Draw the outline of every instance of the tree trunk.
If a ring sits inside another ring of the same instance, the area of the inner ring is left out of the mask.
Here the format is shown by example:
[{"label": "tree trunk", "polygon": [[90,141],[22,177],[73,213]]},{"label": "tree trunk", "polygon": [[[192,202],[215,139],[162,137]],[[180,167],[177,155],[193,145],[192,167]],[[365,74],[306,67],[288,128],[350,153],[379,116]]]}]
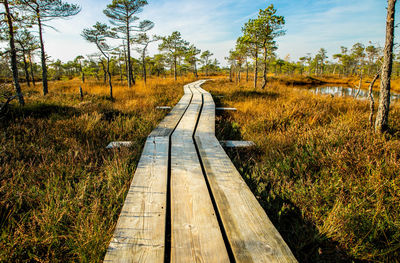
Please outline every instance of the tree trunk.
[{"label": "tree trunk", "polygon": [[34,76],[33,64],[32,59],[31,51],[30,50],[28,55],[29,55],[30,70],[31,72],[31,79],[34,87],[35,85],[36,87],[36,84]]},{"label": "tree trunk", "polygon": [[145,48],[142,55],[142,61],[143,77],[144,82],[146,85],[147,79],[146,65],[145,58]]},{"label": "tree trunk", "polygon": [[133,74],[131,61],[130,44],[130,36],[129,21],[126,26],[127,45],[127,60],[128,64],[127,68],[128,68],[127,72],[128,84],[128,88],[131,88],[132,84],[135,85],[135,82],[133,78]]},{"label": "tree trunk", "polygon": [[249,68],[247,58],[246,59],[246,82],[250,81],[249,80]]},{"label": "tree trunk", "polygon": [[174,57],[174,78],[176,82],[177,80],[177,59],[178,58]]},{"label": "tree trunk", "polygon": [[84,96],[83,94],[83,91],[81,86],[79,86],[80,98],[82,102]]},{"label": "tree trunk", "polygon": [[103,61],[101,59],[100,61],[101,66],[102,64],[103,74],[103,83],[105,84],[107,80],[107,73],[108,73],[106,69],[106,66],[105,66]]},{"label": "tree trunk", "polygon": [[80,62],[80,69],[82,81],[82,83],[85,83],[85,76],[82,65]]},{"label": "tree trunk", "polygon": [[369,92],[368,94],[370,101],[370,111],[369,122],[371,127],[373,127],[373,123],[374,109],[375,101],[374,103],[373,92],[373,88],[374,84],[378,78],[379,77],[379,73],[378,72],[370,84],[369,88]]},{"label": "tree trunk", "polygon": [[39,34],[41,53],[42,72],[43,94],[44,95],[48,94],[48,84],[47,75],[46,56],[44,46],[42,24],[39,12],[37,10],[38,16],[38,22]]},{"label": "tree trunk", "polygon": [[21,45],[23,53],[23,59],[25,75],[26,81],[29,88],[30,86],[30,81],[29,68],[28,70],[29,66],[28,63],[26,59],[26,51],[22,45]]},{"label": "tree trunk", "polygon": [[196,79],[198,78],[197,64],[195,60],[194,65],[194,71]]},{"label": "tree trunk", "polygon": [[358,88],[357,92],[355,96],[355,98],[357,98],[361,90],[362,86],[363,75],[361,69],[360,70],[360,76]]},{"label": "tree trunk", "polygon": [[125,44],[123,41],[124,56],[125,68],[127,76],[128,85],[129,87],[129,75],[128,70],[129,72],[128,66],[128,62],[126,48]]},{"label": "tree trunk", "polygon": [[110,59],[111,58],[107,57],[107,71],[109,83],[110,93],[110,98],[112,102],[114,100],[113,95],[113,91],[112,82],[110,70]]},{"label": "tree trunk", "polygon": [[387,16],[386,31],[386,39],[384,53],[384,57],[381,74],[380,99],[380,101],[375,124],[375,132],[381,133],[388,129],[388,121],[390,102],[391,73],[392,73],[393,48],[394,34],[394,25],[395,5],[397,0],[388,0]]},{"label": "tree trunk", "polygon": [[13,77],[13,81],[20,105],[24,105],[25,104],[23,96],[19,82],[18,70],[17,65],[17,54],[15,46],[14,33],[13,23],[11,14],[9,8],[8,0],[4,0],[3,3],[5,8],[8,26],[9,34],[9,40],[11,55],[11,65]]},{"label": "tree trunk", "polygon": [[232,63],[230,66],[229,77],[229,81],[232,82]]},{"label": "tree trunk", "polygon": [[123,82],[123,73],[121,61],[121,56],[119,53],[119,58],[118,63],[119,67],[120,79],[121,85]]},{"label": "tree trunk", "polygon": [[265,46],[264,51],[264,62],[263,60],[264,64],[263,75],[263,80],[262,89],[264,89],[266,87],[267,83],[267,49]]},{"label": "tree trunk", "polygon": [[255,53],[255,62],[254,77],[254,89],[258,88],[257,87],[258,70],[258,50],[256,50]]}]

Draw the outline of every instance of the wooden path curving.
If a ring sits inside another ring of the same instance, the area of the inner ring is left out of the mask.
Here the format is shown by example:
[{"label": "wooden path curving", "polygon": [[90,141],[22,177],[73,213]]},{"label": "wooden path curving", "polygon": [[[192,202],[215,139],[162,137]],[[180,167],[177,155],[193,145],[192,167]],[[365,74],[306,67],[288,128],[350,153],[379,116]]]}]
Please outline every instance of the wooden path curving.
[{"label": "wooden path curving", "polygon": [[104,262],[297,262],[292,253],[232,163],[215,136],[215,105],[211,95],[200,87],[205,81],[198,81],[184,86],[184,96],[152,133],[148,137],[107,252]]}]

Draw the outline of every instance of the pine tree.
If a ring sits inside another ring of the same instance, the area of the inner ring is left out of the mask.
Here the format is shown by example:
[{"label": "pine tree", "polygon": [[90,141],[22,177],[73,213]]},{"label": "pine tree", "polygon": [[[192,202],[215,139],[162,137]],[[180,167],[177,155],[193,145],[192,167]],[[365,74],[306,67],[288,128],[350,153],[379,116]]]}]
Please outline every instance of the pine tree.
[{"label": "pine tree", "polygon": [[388,121],[390,105],[391,74],[392,72],[393,49],[394,41],[394,34],[395,8],[396,0],[388,0],[387,16],[386,27],[386,39],[384,52],[384,56],[381,74],[380,97],[380,101],[375,124],[375,131],[379,133],[386,131],[388,128]]},{"label": "pine tree", "polygon": [[197,61],[199,61],[200,60],[196,57],[201,53],[201,50],[197,49],[194,45],[191,45],[188,49],[185,55],[185,61],[193,67],[193,73],[196,78],[198,78],[197,65]]},{"label": "pine tree", "polygon": [[138,52],[141,53],[142,65],[142,69],[143,79],[146,84],[147,80],[146,61],[146,52],[148,47],[150,43],[160,40],[160,37],[156,36],[150,37],[145,33],[143,33],[136,35],[132,40],[132,42],[142,46],[142,48],[138,48]]},{"label": "pine tree", "polygon": [[67,18],[78,14],[81,10],[80,5],[66,3],[61,0],[19,0],[21,8],[22,8],[30,14],[32,18],[36,19],[36,23],[38,27],[40,44],[41,54],[42,71],[43,93],[45,96],[48,92],[48,77],[46,61],[46,56],[43,35],[43,28],[46,22],[59,18]]},{"label": "pine tree", "polygon": [[212,54],[209,50],[207,50],[203,52],[202,53],[200,57],[203,64],[203,68],[204,68],[206,72],[206,76],[208,76],[210,64],[211,64],[211,57],[213,56],[213,52]]},{"label": "pine tree", "polygon": [[171,35],[167,37],[163,37],[162,40],[163,41],[159,46],[159,50],[164,51],[167,53],[173,64],[174,74],[174,78],[176,82],[177,79],[177,68],[178,58],[180,58],[184,54],[190,44],[186,41],[181,38],[181,33],[177,31],[174,31]]},{"label": "pine tree", "polygon": [[98,49],[102,55],[106,58],[107,62],[106,68],[103,64],[104,71],[108,76],[110,92],[110,99],[113,100],[113,89],[110,68],[110,61],[112,49],[106,42],[107,38],[115,38],[115,33],[111,31],[110,27],[103,23],[97,22],[92,28],[84,29],[82,33],[82,37],[88,41],[95,44]]},{"label": "pine tree", "polygon": [[142,12],[144,6],[148,4],[146,0],[114,0],[107,7],[104,11],[104,13],[110,20],[111,24],[115,26],[114,30],[119,33],[123,34],[123,38],[127,44],[127,69],[128,87],[135,84],[132,67],[131,56],[131,32],[144,32],[149,30],[154,27],[154,23],[148,20],[144,20],[140,22],[136,14]]},{"label": "pine tree", "polygon": [[25,28],[24,29],[20,29],[16,31],[15,37],[15,41],[18,46],[18,51],[22,53],[22,58],[24,66],[25,76],[28,87],[30,87],[30,82],[32,77],[32,81],[34,84],[33,73],[29,74],[29,62],[28,62],[30,54],[35,50],[37,49],[38,45],[38,43],[36,37],[30,32]]},{"label": "pine tree", "polygon": [[267,79],[267,63],[268,54],[275,49],[276,45],[274,39],[279,36],[283,35],[286,32],[282,29],[285,22],[284,17],[276,15],[276,10],[272,4],[264,10],[260,9],[257,19],[251,19],[246,23],[242,29],[243,37],[238,41],[248,45],[255,61],[254,88],[258,87],[257,86],[258,70],[258,64],[259,54],[262,50],[263,55],[264,73],[263,71],[264,82],[262,88],[266,87]]},{"label": "pine tree", "polygon": [[19,81],[17,62],[17,51],[15,45],[15,35],[13,23],[14,21],[13,15],[11,12],[10,4],[9,0],[2,0],[1,3],[3,4],[5,13],[6,20],[8,27],[8,33],[7,38],[9,41],[9,45],[11,56],[11,65],[14,85],[18,98],[20,104],[23,105],[25,104]]}]

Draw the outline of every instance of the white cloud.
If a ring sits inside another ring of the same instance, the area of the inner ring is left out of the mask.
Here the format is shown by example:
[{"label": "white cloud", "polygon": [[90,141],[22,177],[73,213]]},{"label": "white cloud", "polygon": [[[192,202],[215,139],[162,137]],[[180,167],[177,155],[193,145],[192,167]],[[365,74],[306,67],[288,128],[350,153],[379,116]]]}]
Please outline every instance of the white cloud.
[{"label": "white cloud", "polygon": [[[366,44],[370,41],[384,43],[386,10],[385,5],[373,0],[355,1],[320,1],[317,3],[324,3],[324,6],[318,6],[310,9],[305,8],[296,13],[286,16],[286,22],[287,34],[278,41],[280,47],[278,51],[279,55],[283,56],[290,53],[292,58],[296,59],[308,53],[315,53],[322,47],[328,50],[329,55],[339,52],[340,46],[351,47],[354,43],[359,42]],[[327,2],[334,2],[340,6],[326,6]]]},{"label": "white cloud", "polygon": [[[287,35],[278,39],[279,48],[277,53],[282,57],[290,53],[293,60],[309,52],[314,53],[321,47],[327,48],[330,54],[336,53],[341,45],[350,46],[358,41],[366,43],[370,41],[383,43],[384,35],[386,4],[379,0],[334,0],[317,1],[305,0],[301,1],[285,0],[274,0],[275,5],[278,9],[278,13],[285,16]],[[149,34],[168,35],[177,30],[182,33],[182,37],[203,50],[209,49],[221,63],[225,64],[224,58],[234,46],[236,38],[240,35],[242,25],[250,18],[256,16],[259,8],[265,8],[267,4],[262,0],[222,0],[218,1],[206,0],[199,1],[191,0],[150,0],[149,4],[139,16],[144,19],[155,21],[155,27]],[[46,29],[45,40],[48,53],[54,58],[59,58],[64,61],[72,59],[78,55],[96,52],[94,45],[86,42],[80,35],[83,29],[92,25],[97,21],[107,22],[107,18],[103,15],[102,11],[111,0],[107,1],[103,0],[68,0],[82,5],[82,13],[68,20],[58,20],[51,23],[60,31],[56,33],[50,29]],[[153,44],[150,48],[151,53],[157,52],[157,44]]]}]

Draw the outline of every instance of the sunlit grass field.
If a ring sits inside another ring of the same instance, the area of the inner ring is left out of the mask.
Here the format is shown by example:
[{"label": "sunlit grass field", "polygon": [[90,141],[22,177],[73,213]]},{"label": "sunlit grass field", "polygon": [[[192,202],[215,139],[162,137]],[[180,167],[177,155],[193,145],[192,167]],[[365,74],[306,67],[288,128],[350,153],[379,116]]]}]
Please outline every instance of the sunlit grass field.
[{"label": "sunlit grass field", "polygon": [[[221,98],[214,97],[217,104],[239,108],[237,113],[226,112],[217,116],[217,136],[221,139],[252,140],[257,146],[251,149],[227,151],[231,158],[299,261],[304,262],[348,262],[360,260],[383,262],[396,262],[400,256],[400,102],[394,103],[390,117],[390,132],[384,136],[374,134],[368,125],[369,101],[316,95],[301,87],[288,83],[287,79],[270,81],[265,90],[252,88],[252,82],[230,83],[225,75],[206,83],[203,87]],[[48,96],[42,97],[40,85],[34,88],[23,87],[27,105],[22,109],[14,103],[0,123],[0,262],[102,262],[146,137],[167,112],[154,109],[160,105],[174,106],[183,94],[183,85],[195,80],[188,76],[175,82],[170,78],[151,78],[146,85],[140,81],[131,89],[114,80],[114,102],[109,101],[109,87],[101,82],[89,81],[83,85],[78,79],[50,83]],[[106,145],[111,141],[132,141],[133,145],[130,149],[106,150]],[[79,85],[84,91],[83,101],[79,95]]]},{"label": "sunlit grass field", "polygon": [[[115,84],[114,91],[115,103],[108,99],[108,86],[94,82],[83,84],[78,80],[50,83],[49,88],[50,93],[45,98],[41,94],[41,87],[33,88],[23,87],[27,104],[24,108],[12,107],[0,123],[0,251],[0,262],[98,262],[102,260],[110,239],[142,149],[145,139],[167,112],[154,109],[159,105],[175,105],[183,93],[183,85],[193,80],[189,78],[182,78],[176,83],[171,79],[150,79],[146,86],[140,81],[130,91],[126,86]],[[130,149],[114,150],[105,150],[106,145],[111,141],[132,141],[134,145]],[[80,84],[84,92],[84,99],[80,100],[79,91]]]},{"label": "sunlit grass field", "polygon": [[248,150],[234,150],[228,152],[235,164],[298,259],[302,262],[350,262],[354,260],[364,260],[380,262],[398,262],[400,257],[400,103],[396,102],[392,107],[390,115],[390,132],[385,136],[375,135],[369,125],[369,102],[365,100],[316,95],[300,87],[283,85],[281,81],[271,81],[265,90],[254,90],[253,83],[242,82],[238,84],[221,79],[204,84],[204,88],[213,94],[224,96],[218,99],[217,104],[237,108],[238,112],[221,114],[217,120],[217,138],[224,139],[250,140],[256,142],[256,147]]}]

